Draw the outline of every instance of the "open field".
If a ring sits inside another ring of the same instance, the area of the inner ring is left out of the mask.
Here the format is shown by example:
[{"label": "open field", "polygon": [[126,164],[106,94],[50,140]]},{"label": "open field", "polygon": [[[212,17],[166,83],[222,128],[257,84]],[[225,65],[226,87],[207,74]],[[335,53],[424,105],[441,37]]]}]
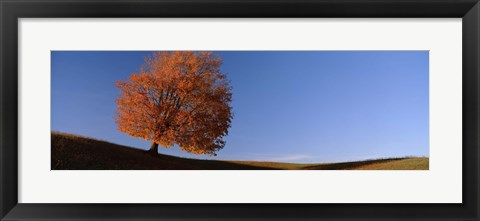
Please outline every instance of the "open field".
[{"label": "open field", "polygon": [[429,170],[429,158],[397,158],[381,159],[349,162],[314,164],[306,164],[273,162],[247,161],[200,160],[183,158],[160,154],[157,156],[150,155],[145,151],[107,142],[79,136],[61,133],[52,132],[51,165],[51,170]]}]

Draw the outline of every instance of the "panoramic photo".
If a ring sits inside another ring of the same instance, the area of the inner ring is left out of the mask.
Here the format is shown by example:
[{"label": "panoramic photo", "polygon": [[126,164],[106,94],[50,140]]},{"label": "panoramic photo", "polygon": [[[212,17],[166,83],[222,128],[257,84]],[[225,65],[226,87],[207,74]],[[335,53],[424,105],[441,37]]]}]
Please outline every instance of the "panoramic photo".
[{"label": "panoramic photo", "polygon": [[429,51],[51,51],[51,170],[429,170]]}]

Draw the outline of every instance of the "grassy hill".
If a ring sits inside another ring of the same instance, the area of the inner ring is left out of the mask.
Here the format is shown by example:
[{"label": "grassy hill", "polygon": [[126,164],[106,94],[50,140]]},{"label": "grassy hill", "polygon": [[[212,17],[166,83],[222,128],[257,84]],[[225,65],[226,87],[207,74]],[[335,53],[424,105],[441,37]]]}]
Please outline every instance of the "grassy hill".
[{"label": "grassy hill", "polygon": [[52,132],[51,139],[52,143],[51,152],[51,169],[54,170],[283,170],[287,169],[294,170],[429,170],[429,158],[393,158],[350,162],[315,164],[305,164],[274,162],[244,161],[203,160],[182,158],[166,155],[153,156],[145,151],[107,142],[79,136],[61,133]]}]

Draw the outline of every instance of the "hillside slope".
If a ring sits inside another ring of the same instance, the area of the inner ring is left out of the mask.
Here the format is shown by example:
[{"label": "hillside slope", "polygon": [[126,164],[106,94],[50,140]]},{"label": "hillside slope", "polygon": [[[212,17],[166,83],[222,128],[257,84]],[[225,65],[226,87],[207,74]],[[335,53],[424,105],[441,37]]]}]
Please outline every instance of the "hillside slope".
[{"label": "hillside slope", "polygon": [[98,140],[74,135],[52,132],[51,139],[52,143],[51,152],[51,169],[54,170],[272,170],[285,169],[330,170],[354,170],[358,169],[369,170],[428,170],[428,158],[396,158],[339,163],[319,164],[301,164],[274,162],[246,161],[199,160],[183,158],[160,154],[157,156],[153,156],[142,150]]}]

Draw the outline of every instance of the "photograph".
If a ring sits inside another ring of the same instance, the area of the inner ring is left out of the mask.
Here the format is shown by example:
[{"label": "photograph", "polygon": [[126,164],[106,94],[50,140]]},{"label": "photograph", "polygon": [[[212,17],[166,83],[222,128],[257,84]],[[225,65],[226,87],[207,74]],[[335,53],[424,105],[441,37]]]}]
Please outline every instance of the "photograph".
[{"label": "photograph", "polygon": [[50,111],[51,119],[51,170],[429,170],[429,50],[303,51],[180,51],[51,51],[51,107]]},{"label": "photograph", "polygon": [[90,0],[0,0],[1,19],[0,92],[0,181],[0,220],[109,220],[197,220],[254,221],[319,220],[364,221],[368,220],[413,221],[453,220],[480,221],[480,161],[480,0],[376,0],[372,1],[328,0],[209,1],[125,0],[94,1]]}]

